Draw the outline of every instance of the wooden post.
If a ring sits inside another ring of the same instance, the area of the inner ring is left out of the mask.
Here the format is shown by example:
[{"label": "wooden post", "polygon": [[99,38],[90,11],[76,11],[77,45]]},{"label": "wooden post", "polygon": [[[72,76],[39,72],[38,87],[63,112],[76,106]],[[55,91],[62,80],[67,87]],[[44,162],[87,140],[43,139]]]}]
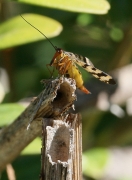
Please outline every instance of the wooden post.
[{"label": "wooden post", "polygon": [[82,135],[81,128],[82,128],[80,115],[78,114],[69,114],[66,118],[61,120],[45,119],[43,120],[42,131],[42,158],[41,171],[41,180],[81,180],[82,178]]}]

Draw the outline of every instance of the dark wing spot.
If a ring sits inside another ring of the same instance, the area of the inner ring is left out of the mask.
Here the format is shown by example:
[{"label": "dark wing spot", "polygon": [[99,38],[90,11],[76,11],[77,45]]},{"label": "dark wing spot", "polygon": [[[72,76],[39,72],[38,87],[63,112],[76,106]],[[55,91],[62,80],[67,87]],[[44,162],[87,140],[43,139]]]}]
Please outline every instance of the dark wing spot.
[{"label": "dark wing spot", "polygon": [[83,57],[83,61],[86,63],[87,63],[86,58],[87,57]]},{"label": "dark wing spot", "polygon": [[78,55],[76,54],[74,54],[77,59],[78,57]]},{"label": "dark wing spot", "polygon": [[115,80],[113,79],[109,79],[108,83],[111,84],[116,84]]},{"label": "dark wing spot", "polygon": [[85,68],[88,67],[88,66],[89,65],[85,64],[81,67]]},{"label": "dark wing spot", "polygon": [[[102,77],[104,76],[105,77],[109,76],[103,72],[101,73],[97,73],[97,76]],[[96,74],[96,73],[95,72],[95,74]]]},{"label": "dark wing spot", "polygon": [[94,71],[98,70],[94,67],[92,67],[92,70]]},{"label": "dark wing spot", "polygon": [[70,53],[69,51],[70,56],[74,55],[72,54],[74,53]]}]

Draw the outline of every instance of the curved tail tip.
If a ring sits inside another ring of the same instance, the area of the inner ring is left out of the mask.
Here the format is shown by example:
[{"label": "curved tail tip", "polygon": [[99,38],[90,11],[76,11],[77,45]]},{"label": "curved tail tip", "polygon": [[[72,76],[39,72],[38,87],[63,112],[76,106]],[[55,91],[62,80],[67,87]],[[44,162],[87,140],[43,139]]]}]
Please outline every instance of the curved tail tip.
[{"label": "curved tail tip", "polygon": [[91,94],[91,92],[83,86],[80,88],[79,89],[86,94]]}]

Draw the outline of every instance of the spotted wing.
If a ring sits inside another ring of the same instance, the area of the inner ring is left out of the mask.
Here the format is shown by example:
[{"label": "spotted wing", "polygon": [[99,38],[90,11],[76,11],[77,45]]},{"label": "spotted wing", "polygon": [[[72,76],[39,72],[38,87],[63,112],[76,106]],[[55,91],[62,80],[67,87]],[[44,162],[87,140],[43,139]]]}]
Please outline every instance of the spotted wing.
[{"label": "spotted wing", "polygon": [[64,52],[67,53],[72,61],[80,66],[93,75],[93,76],[101,81],[102,81],[108,84],[116,84],[115,80],[109,75],[106,73],[94,67],[93,63],[86,57],[83,57],[83,56],[68,52]]}]

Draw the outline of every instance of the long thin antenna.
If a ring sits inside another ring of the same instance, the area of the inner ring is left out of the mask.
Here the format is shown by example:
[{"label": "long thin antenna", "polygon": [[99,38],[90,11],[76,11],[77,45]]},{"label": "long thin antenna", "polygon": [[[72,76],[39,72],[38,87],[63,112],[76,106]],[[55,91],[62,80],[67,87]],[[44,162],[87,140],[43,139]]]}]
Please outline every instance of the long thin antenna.
[{"label": "long thin antenna", "polygon": [[25,21],[31,26],[43,35],[49,42],[53,47],[56,51],[57,49],[57,47],[53,45],[51,41],[47,38],[45,34],[44,34],[38,29],[30,23],[21,15],[20,15],[24,20]]}]

